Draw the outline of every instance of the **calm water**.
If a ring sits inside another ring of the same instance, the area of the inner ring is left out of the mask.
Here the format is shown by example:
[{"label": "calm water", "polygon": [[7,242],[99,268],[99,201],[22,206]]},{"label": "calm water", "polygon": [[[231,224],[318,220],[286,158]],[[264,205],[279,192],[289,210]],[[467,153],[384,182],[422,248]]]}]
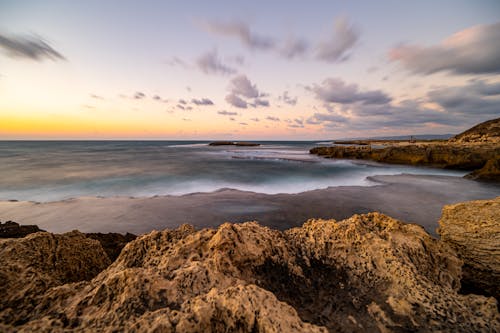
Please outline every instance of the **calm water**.
[{"label": "calm water", "polygon": [[178,195],[199,192],[209,192],[224,188],[230,188],[265,193],[295,193],[334,186],[356,185],[369,186],[375,184],[366,180],[366,176],[399,174],[403,173],[463,176],[464,172],[402,166],[394,166],[319,158],[308,153],[310,148],[317,146],[319,142],[263,142],[261,147],[208,146],[206,141],[22,141],[0,141],[0,200],[16,199],[21,200],[50,201],[82,196],[129,196]]}]

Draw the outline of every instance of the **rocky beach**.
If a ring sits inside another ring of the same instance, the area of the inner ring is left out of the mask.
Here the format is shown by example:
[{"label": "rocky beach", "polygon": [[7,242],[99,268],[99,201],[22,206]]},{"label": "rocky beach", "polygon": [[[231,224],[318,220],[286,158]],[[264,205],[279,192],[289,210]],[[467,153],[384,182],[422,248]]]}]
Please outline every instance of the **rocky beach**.
[{"label": "rocky beach", "polygon": [[492,332],[500,330],[500,318],[497,305],[499,268],[500,198],[445,206],[440,222],[441,239],[432,238],[420,225],[408,224],[379,213],[356,215],[342,221],[313,219],[301,226],[283,231],[274,230],[253,222],[239,224],[225,223],[216,228],[197,230],[189,225],[148,233],[128,242],[114,262],[109,258],[101,242],[77,231],[61,234],[37,232],[22,238],[0,239],[1,275],[0,329],[5,332],[127,331],[132,332],[323,332]]}]

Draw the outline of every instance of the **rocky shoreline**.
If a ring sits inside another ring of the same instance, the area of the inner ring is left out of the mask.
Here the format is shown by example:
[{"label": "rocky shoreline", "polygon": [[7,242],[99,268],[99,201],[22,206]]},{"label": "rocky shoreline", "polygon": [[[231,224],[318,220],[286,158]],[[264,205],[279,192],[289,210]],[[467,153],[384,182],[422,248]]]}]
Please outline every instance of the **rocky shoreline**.
[{"label": "rocky shoreline", "polygon": [[[467,284],[479,290],[488,282],[498,281],[499,268],[500,198],[477,201],[445,207],[439,229],[442,239],[432,238],[421,226],[404,223],[379,213],[356,215],[344,220],[310,220],[302,226],[283,231],[274,230],[252,222],[237,224],[226,223],[214,229],[197,230],[187,224],[175,229],[151,232],[128,242],[115,261],[111,260],[100,242],[76,231],[64,234],[37,232],[22,238],[0,239],[0,277],[3,282],[0,286],[0,330],[4,332],[128,331],[183,332],[409,332],[492,332],[500,330],[500,318],[495,297],[463,293],[464,277]],[[470,267],[480,270],[481,274],[470,273]]]},{"label": "rocky shoreline", "polygon": [[[360,159],[392,164],[404,164],[420,166],[428,166],[442,168],[473,171],[464,177],[471,179],[493,181],[500,181],[500,117],[478,125],[446,141],[418,141],[414,142],[390,141],[360,141],[353,145],[340,145],[325,147],[316,147],[311,149],[309,153],[329,158]],[[384,146],[380,148],[376,146]]]}]

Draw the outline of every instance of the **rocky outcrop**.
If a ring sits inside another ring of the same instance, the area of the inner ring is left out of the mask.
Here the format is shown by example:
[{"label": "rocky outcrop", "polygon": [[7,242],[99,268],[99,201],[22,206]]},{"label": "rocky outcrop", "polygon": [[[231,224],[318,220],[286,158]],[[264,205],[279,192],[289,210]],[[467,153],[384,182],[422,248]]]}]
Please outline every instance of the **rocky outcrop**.
[{"label": "rocky outcrop", "polygon": [[462,143],[493,143],[500,144],[500,118],[490,120],[479,124],[457,135],[450,139],[451,142]]},{"label": "rocky outcrop", "polygon": [[224,141],[215,141],[210,143],[209,142],[209,146],[223,146],[227,145],[242,146],[247,146],[251,147],[255,146],[259,146],[261,145],[257,143],[247,142],[242,142]]},{"label": "rocky outcrop", "polygon": [[471,179],[480,180],[485,180],[500,181],[500,154],[496,157],[488,160],[482,168],[475,170],[464,177]]},{"label": "rocky outcrop", "polygon": [[310,150],[310,153],[330,158],[365,159],[383,163],[421,165],[443,168],[470,170],[483,168],[489,160],[500,157],[500,146],[467,146],[438,144],[432,145],[418,145],[413,145],[391,146],[379,149],[373,149],[369,146],[365,147],[349,146],[316,147]]},{"label": "rocky outcrop", "polygon": [[[402,144],[395,142],[385,148],[373,148],[369,146],[342,146],[316,147],[310,150],[310,153],[329,158],[362,159],[384,163],[418,165],[450,169],[473,170],[467,177],[471,179],[500,181],[500,118],[479,124],[445,142],[439,141],[433,142],[429,141],[413,144]],[[363,141],[369,143],[371,141]]]},{"label": "rocky outcrop", "polygon": [[44,295],[50,288],[75,282],[89,280],[93,278],[111,263],[98,241],[87,238],[82,233],[76,231],[56,236],[46,232],[33,233],[23,238],[0,239],[0,256],[1,260],[0,273],[0,322],[15,324],[25,323],[30,317],[35,306],[44,299]]},{"label": "rocky outcrop", "polygon": [[[495,299],[482,296],[459,294],[462,261],[447,244],[428,235],[422,227],[403,223],[378,213],[369,213],[338,222],[331,220],[311,220],[302,227],[282,232],[264,227],[254,222],[239,224],[226,223],[215,229],[195,230],[187,224],[174,230],[155,231],[139,237],[125,246],[117,260],[91,280],[76,278],[59,282],[80,282],[62,285],[54,283],[35,294],[28,293],[25,301],[14,304],[2,302],[0,308],[0,331],[53,332],[72,330],[83,331],[228,332],[426,332],[433,330],[444,332],[500,331],[499,316]],[[4,279],[16,275],[18,285],[29,283],[32,275],[47,274],[46,267],[23,265],[16,268],[0,267]],[[34,234],[25,238],[2,241],[2,257],[13,263],[27,256],[33,263],[41,256],[37,253],[22,255],[12,250],[24,241],[50,234]],[[57,238],[59,247],[73,246],[71,258],[82,251],[82,245],[103,251],[99,243],[76,233]],[[10,299],[19,292],[5,287],[1,293]],[[80,268],[96,267],[96,262],[81,262]],[[49,265],[57,265],[59,258],[53,258]],[[30,268],[31,274],[17,274]],[[68,257],[63,262],[74,262]],[[76,237],[77,243],[67,237]]]},{"label": "rocky outcrop", "polygon": [[4,223],[0,223],[0,238],[19,238],[27,236],[29,234],[38,232],[43,231],[38,226],[34,225],[20,225],[17,223],[12,221],[8,221]]},{"label": "rocky outcrop", "polygon": [[482,200],[444,206],[442,216],[439,222],[440,226],[438,230],[442,240],[456,250],[460,258],[464,261],[463,274],[463,287],[465,292],[483,293],[500,298],[500,196],[493,200]]},{"label": "rocky outcrop", "polygon": [[129,242],[137,238],[137,236],[133,234],[129,233],[124,234],[116,233],[86,233],[85,236],[99,241],[101,245],[111,261],[114,261],[119,255],[124,246]]}]

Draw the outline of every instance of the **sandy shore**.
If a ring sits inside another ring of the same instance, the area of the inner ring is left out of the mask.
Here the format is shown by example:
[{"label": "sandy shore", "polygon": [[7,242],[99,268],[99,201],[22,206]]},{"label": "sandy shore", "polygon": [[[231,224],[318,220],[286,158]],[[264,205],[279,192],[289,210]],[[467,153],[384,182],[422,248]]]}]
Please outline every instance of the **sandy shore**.
[{"label": "sandy shore", "polygon": [[85,197],[46,203],[0,201],[0,221],[13,220],[21,224],[35,224],[48,231],[58,233],[77,229],[83,232],[130,232],[138,234],[145,233],[155,229],[173,228],[184,223],[192,224],[198,228],[216,226],[226,221],[237,222],[256,220],[265,225],[280,229],[284,229],[301,225],[309,218],[325,218],[344,219],[354,214],[378,211],[407,222],[421,224],[429,232],[434,235],[443,205],[470,200],[492,198],[500,195],[500,186],[481,183],[457,177],[402,175],[395,176],[377,176],[369,178],[380,185],[369,187],[352,186],[322,189],[295,194],[281,194],[271,195],[226,189],[210,193],[197,193],[181,196],[159,196],[144,198],[115,197],[107,198]]}]

